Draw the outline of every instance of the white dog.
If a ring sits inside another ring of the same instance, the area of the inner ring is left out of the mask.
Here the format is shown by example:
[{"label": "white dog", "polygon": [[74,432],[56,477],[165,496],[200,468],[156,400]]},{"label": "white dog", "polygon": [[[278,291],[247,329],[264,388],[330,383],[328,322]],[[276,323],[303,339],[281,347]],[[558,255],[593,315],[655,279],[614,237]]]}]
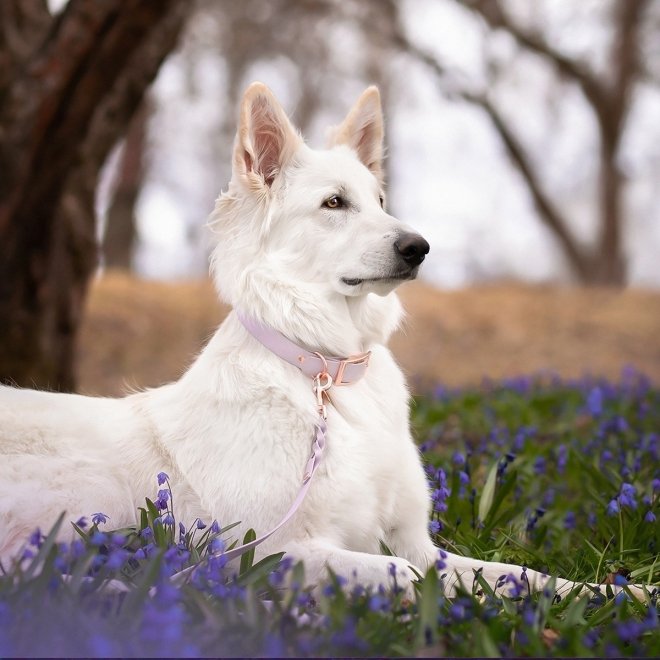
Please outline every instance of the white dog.
[{"label": "white dog", "polygon": [[[217,519],[222,523],[240,522],[238,538],[251,526],[261,535],[276,527],[294,501],[299,507],[290,520],[256,549],[259,556],[282,550],[303,561],[310,584],[324,579],[327,568],[368,585],[387,583],[390,564],[394,563],[401,584],[414,579],[413,567],[423,574],[439,557],[428,531],[430,498],[420,456],[409,431],[408,393],[404,379],[385,343],[400,321],[402,309],[393,290],[404,280],[413,279],[430,246],[422,237],[385,211],[382,164],[383,124],[378,89],[368,88],[333,135],[327,150],[312,150],[305,144],[270,91],[256,82],[243,95],[229,190],[220,196],[211,220],[219,241],[212,260],[219,295],[235,308],[180,381],[116,400],[6,388],[0,388],[0,558],[14,556],[36,525],[47,530],[63,510],[71,520],[99,511],[109,515],[112,528],[136,524],[136,509],[152,491],[157,472],[169,473],[178,520]],[[470,586],[477,568],[493,587],[504,574],[520,575],[521,567],[485,562],[448,554],[444,570],[450,590],[460,576]],[[327,445],[306,497],[299,494],[314,437]],[[287,361],[263,344],[286,342],[301,354]],[[326,356],[357,356],[352,362],[326,367]],[[526,571],[533,588],[541,588],[549,578],[533,571]],[[321,405],[327,410],[327,437],[319,430]],[[380,555],[381,539],[397,556]],[[557,584],[563,591],[575,585],[561,579]]]}]

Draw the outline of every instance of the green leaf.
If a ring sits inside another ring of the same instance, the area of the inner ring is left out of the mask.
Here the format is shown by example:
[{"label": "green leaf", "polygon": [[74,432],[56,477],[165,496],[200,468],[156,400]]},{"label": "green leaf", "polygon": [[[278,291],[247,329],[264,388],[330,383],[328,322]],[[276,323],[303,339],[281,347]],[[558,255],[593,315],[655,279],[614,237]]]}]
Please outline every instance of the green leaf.
[{"label": "green leaf", "polygon": [[417,605],[419,614],[418,618],[416,639],[419,646],[424,646],[427,641],[433,641],[435,637],[439,612],[439,605],[438,600],[440,596],[440,589],[438,575],[435,567],[431,567],[421,583],[417,596]]},{"label": "green leaf", "polygon": [[[252,566],[254,560],[255,548],[252,548],[241,555],[239,575],[246,573]],[[243,539],[243,546],[256,540],[256,532],[251,527],[246,533]]]},{"label": "green leaf", "polygon": [[491,467],[484,487],[481,496],[479,504],[478,513],[479,520],[483,522],[485,521],[491,508],[495,493],[497,473],[498,464],[496,461]]}]

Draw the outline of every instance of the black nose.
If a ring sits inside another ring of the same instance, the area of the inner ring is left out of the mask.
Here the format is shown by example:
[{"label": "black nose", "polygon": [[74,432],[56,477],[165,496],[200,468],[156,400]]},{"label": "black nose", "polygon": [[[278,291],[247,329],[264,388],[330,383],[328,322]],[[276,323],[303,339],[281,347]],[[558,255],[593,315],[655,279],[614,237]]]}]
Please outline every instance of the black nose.
[{"label": "black nose", "polygon": [[430,245],[421,235],[414,233],[402,233],[398,238],[394,245],[396,250],[405,262],[411,267],[415,267],[422,263],[430,249]]}]

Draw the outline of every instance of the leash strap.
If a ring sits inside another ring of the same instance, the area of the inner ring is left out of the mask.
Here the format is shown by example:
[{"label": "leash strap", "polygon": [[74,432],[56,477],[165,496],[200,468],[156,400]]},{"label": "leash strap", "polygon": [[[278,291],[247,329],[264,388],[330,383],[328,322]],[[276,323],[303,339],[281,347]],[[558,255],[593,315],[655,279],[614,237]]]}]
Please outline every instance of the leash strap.
[{"label": "leash strap", "polygon": [[[314,475],[321,462],[326,447],[327,415],[325,401],[329,400],[328,391],[333,385],[348,385],[358,380],[365,374],[371,352],[347,358],[326,357],[318,353],[311,353],[301,348],[276,331],[238,313],[239,319],[246,329],[251,334],[267,348],[284,360],[297,367],[306,375],[312,378],[318,413],[311,453],[304,470],[302,484],[296,497],[283,519],[269,532],[253,541],[224,552],[223,556],[230,561],[261,544],[287,523],[294,515],[302,504],[309,489]],[[177,584],[183,584],[192,574],[199,564],[183,570],[172,576],[171,581]],[[339,378],[339,384],[334,378]]]}]

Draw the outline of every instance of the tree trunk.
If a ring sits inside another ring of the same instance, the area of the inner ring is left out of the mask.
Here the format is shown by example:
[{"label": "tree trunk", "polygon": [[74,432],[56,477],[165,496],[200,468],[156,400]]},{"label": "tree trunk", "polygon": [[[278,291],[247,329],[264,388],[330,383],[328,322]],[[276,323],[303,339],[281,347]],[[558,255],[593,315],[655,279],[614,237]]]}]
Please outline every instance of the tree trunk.
[{"label": "tree trunk", "polygon": [[106,268],[131,269],[136,233],[136,219],[135,212],[144,174],[144,152],[147,126],[149,115],[149,103],[144,103],[133,118],[124,142],[123,151],[120,159],[117,183],[107,215],[107,221],[103,241],[103,262]]},{"label": "tree trunk", "polygon": [[42,0],[4,0],[0,9],[0,162],[0,246],[0,382],[70,391],[75,387],[74,350],[88,282],[96,263],[93,199],[98,172],[111,148],[120,137],[167,53],[173,48],[182,23],[182,0],[105,0],[101,2],[70,0],[64,11],[44,28],[47,6]]}]

